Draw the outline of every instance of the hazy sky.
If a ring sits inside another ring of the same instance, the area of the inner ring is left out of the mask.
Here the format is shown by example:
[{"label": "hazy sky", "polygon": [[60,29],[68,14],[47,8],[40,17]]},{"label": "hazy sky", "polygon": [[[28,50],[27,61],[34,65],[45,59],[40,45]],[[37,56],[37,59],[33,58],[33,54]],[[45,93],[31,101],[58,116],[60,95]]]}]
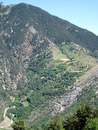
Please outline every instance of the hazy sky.
[{"label": "hazy sky", "polygon": [[2,3],[3,1],[5,5],[13,4],[24,3],[22,2],[27,3],[28,3],[41,8],[45,10],[50,13],[50,14],[55,15],[63,19],[67,20],[72,23],[93,32],[98,35],[98,0],[2,0]]}]

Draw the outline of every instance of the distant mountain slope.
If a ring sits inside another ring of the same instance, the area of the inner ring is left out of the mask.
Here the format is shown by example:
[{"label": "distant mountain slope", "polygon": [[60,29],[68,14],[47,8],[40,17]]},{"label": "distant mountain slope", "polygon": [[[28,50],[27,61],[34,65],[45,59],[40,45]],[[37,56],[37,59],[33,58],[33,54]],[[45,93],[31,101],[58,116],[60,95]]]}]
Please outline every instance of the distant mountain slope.
[{"label": "distant mountain slope", "polygon": [[[84,29],[82,29],[68,22],[57,17],[53,16],[39,8],[30,5],[24,4],[20,4],[16,5],[6,6],[5,5],[3,15],[3,30],[0,34],[0,97],[1,101],[0,112],[0,118],[2,121],[2,117],[4,108],[9,107],[7,114],[10,118],[17,117],[21,117],[27,119],[31,126],[38,127],[38,121],[41,120],[39,126],[44,126],[47,121],[53,116],[59,112],[66,111],[66,107],[68,102],[65,103],[61,110],[59,110],[60,106],[61,106],[59,100],[64,98],[68,95],[73,94],[73,91],[78,84],[83,81],[84,81],[83,76],[86,73],[92,68],[98,64],[98,36]],[[83,93],[81,87],[81,92],[74,95],[80,98],[76,100],[85,99],[82,97],[80,97],[80,93]],[[95,82],[94,88],[97,90],[97,85]],[[90,100],[94,105],[97,103]],[[74,106],[75,99],[72,103],[73,107]],[[95,102],[97,99],[95,95]],[[71,109],[70,104],[69,107]]]},{"label": "distant mountain slope", "polygon": [[[5,28],[7,28],[10,32],[12,27],[14,32],[15,31],[16,32],[15,36],[13,31],[12,35],[13,34],[12,36],[16,37],[17,40],[20,40],[15,42],[21,42],[22,39],[23,41],[23,33],[26,31],[27,27],[33,24],[34,28],[40,32],[42,34],[48,37],[49,38],[58,45],[61,46],[61,43],[64,42],[75,42],[75,43],[80,45],[92,51],[93,52],[97,50],[98,50],[98,36],[84,29],[82,29],[72,24],[67,21],[61,19],[57,17],[53,16],[39,8],[29,5],[25,4],[21,4],[13,6],[7,17],[5,17]],[[23,32],[20,30],[23,29]],[[18,37],[19,35],[19,39],[17,39]],[[9,21],[11,22],[6,22]],[[15,28],[16,27],[18,28]]]}]

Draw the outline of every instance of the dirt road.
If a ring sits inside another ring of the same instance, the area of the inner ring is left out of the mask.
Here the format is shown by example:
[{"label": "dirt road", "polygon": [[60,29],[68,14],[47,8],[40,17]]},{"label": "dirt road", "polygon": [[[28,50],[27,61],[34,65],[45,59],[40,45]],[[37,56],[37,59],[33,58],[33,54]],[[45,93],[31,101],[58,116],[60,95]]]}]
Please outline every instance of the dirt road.
[{"label": "dirt road", "polygon": [[8,106],[6,109],[5,107],[3,118],[5,119],[1,122],[0,123],[0,129],[3,128],[8,128],[10,125],[11,127],[11,125],[13,122],[14,121],[10,119],[5,115],[7,114],[7,110],[10,108]]}]

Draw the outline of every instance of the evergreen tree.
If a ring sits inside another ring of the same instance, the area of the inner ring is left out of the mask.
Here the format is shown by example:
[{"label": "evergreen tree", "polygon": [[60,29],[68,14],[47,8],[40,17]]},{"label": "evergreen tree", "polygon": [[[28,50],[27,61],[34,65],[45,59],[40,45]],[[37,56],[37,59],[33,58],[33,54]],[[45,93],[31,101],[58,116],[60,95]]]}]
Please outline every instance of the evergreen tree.
[{"label": "evergreen tree", "polygon": [[25,122],[21,119],[16,119],[12,125],[12,128],[15,130],[28,130],[28,128]]},{"label": "evergreen tree", "polygon": [[56,116],[45,129],[46,130],[64,130],[62,124],[62,122],[59,116]]},{"label": "evergreen tree", "polygon": [[82,130],[86,124],[87,120],[91,118],[92,118],[93,115],[91,114],[93,114],[91,106],[88,104],[82,104],[76,111],[76,112],[66,118],[63,124],[64,128],[67,130]]},{"label": "evergreen tree", "polygon": [[86,125],[83,130],[98,130],[98,118],[94,118],[89,120],[88,121]]}]

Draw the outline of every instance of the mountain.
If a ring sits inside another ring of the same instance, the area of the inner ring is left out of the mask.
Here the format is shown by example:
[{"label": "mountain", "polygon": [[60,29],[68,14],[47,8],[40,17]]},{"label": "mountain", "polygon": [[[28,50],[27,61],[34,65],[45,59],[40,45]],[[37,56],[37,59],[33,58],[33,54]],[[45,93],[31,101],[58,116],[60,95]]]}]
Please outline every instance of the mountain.
[{"label": "mountain", "polygon": [[87,30],[78,27],[67,21],[61,19],[55,16],[53,16],[39,8],[26,4],[21,3],[17,5],[3,6],[3,21],[2,23],[3,29],[0,34],[0,100],[0,119],[3,120],[4,109],[7,110],[6,115],[7,116],[12,119],[14,117],[22,117],[28,121],[32,128],[43,127],[46,125],[46,121],[50,120],[54,115],[58,113],[62,115],[71,111],[82,101],[90,101],[93,105],[98,106],[98,81],[97,83],[98,75],[98,36]]}]

